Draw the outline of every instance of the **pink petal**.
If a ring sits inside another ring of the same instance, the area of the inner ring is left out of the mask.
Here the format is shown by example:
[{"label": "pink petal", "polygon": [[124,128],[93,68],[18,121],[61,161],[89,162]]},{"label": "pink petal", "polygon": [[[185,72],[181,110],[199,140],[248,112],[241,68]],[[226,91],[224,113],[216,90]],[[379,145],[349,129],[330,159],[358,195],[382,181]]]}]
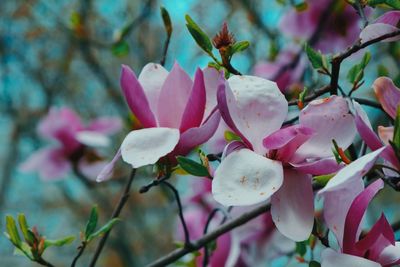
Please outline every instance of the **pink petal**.
[{"label": "pink petal", "polygon": [[[389,244],[395,245],[395,238],[394,233],[391,227],[383,213],[380,218],[374,225],[364,238],[360,240],[356,243],[355,247],[359,255],[364,255],[370,249],[369,255],[369,259],[373,259],[373,255],[370,254],[380,255],[383,249]],[[378,244],[379,248],[380,247],[378,252],[372,253],[371,248],[376,247],[378,242],[384,244]],[[380,239],[381,236],[384,239]]]},{"label": "pink petal", "polygon": [[325,158],[321,159],[312,161],[306,161],[298,163],[290,163],[295,169],[301,172],[308,174],[317,175],[321,175],[330,174],[338,172],[342,167],[343,169],[344,164],[338,164],[334,158]]},{"label": "pink petal", "polygon": [[304,143],[311,137],[314,132],[311,128],[299,125],[293,125],[279,130],[264,138],[263,143],[264,147],[269,150],[273,150],[278,149],[277,159],[282,160],[280,161],[288,162],[299,147]]},{"label": "pink petal", "polygon": [[122,69],[121,73],[120,84],[123,93],[128,105],[132,112],[134,114],[144,127],[153,127],[157,126],[157,123],[153,113],[150,108],[148,101],[141,85],[137,79],[133,71],[126,65],[122,65]]},{"label": "pink petal", "polygon": [[385,148],[382,148],[375,151],[365,155],[359,158],[348,165],[344,168],[339,171],[335,176],[330,179],[328,183],[319,193],[320,195],[326,193],[324,192],[339,190],[348,187],[352,181],[361,179],[372,167],[379,156]]},{"label": "pink petal", "polygon": [[356,133],[356,130],[353,116],[349,112],[348,104],[344,98],[336,96],[330,96],[332,97],[320,100],[315,100],[309,103],[301,112],[299,118],[299,124],[314,130],[315,134],[297,150],[295,156],[299,162],[307,158],[311,158],[332,157],[332,139],[335,139],[338,144],[341,148],[345,149],[352,143]]},{"label": "pink petal", "polygon": [[379,257],[378,262],[382,264],[384,266],[389,266],[397,264],[399,264],[400,258],[400,242],[396,242],[395,245],[391,245],[386,247],[382,252]]},{"label": "pink petal", "polygon": [[328,249],[323,250],[321,258],[322,259],[321,266],[324,267],[336,267],[340,266],[347,267],[382,267],[380,264],[363,258],[346,254],[339,253],[330,248],[326,248]]},{"label": "pink petal", "polygon": [[381,77],[377,79],[376,79],[374,83],[373,84],[373,88],[378,99],[386,113],[394,119],[395,119],[397,109],[400,103],[400,89],[396,87],[391,79],[386,77]]},{"label": "pink petal", "polygon": [[384,144],[386,145],[390,145],[389,142],[389,141],[393,140],[394,131],[394,127],[388,127],[378,126],[378,133],[379,137]]},{"label": "pink petal", "polygon": [[345,225],[343,239],[343,252],[346,253],[352,254],[357,252],[355,245],[358,240],[358,233],[361,221],[365,213],[369,203],[379,190],[383,188],[384,184],[382,180],[378,179],[367,187],[367,188],[356,197],[350,207],[345,221]]},{"label": "pink petal", "polygon": [[376,150],[382,147],[382,144],[378,137],[372,129],[370,122],[367,115],[363,109],[362,109],[361,105],[354,101],[353,102],[353,103],[355,111],[355,122],[357,130],[361,137],[368,147],[372,150]]},{"label": "pink petal", "polygon": [[163,85],[168,75],[168,71],[164,67],[159,64],[153,63],[147,63],[143,68],[138,78],[138,80],[142,87],[149,103],[150,108],[153,114],[158,114],[158,105],[160,92]]},{"label": "pink petal", "polygon": [[259,155],[248,149],[241,149],[233,152],[224,159],[215,172],[212,182],[212,193],[215,200],[221,204],[227,206],[244,206],[256,204],[265,201],[281,187],[283,180],[283,170],[280,161],[274,161]]},{"label": "pink petal", "polygon": [[[399,28],[396,27],[389,24],[381,23],[373,23],[364,28],[360,34],[361,43],[365,43],[369,41],[380,37],[384,35],[399,31]],[[399,40],[400,40],[400,35],[393,37],[380,41],[383,42],[393,42]]]},{"label": "pink petal", "polygon": [[188,130],[181,134],[179,142],[173,153],[175,155],[185,155],[189,153],[193,148],[206,142],[211,138],[217,129],[220,121],[220,115],[219,111],[215,111],[208,120],[204,122],[201,126],[192,128]]},{"label": "pink petal", "polygon": [[280,91],[275,82],[270,81],[265,79],[253,76],[235,76],[229,77],[227,91],[231,91],[227,96],[227,103],[232,120],[238,129],[250,142],[257,153],[263,154],[267,151],[263,146],[262,142],[263,138],[279,129],[287,116],[288,108],[288,104],[284,96]]},{"label": "pink petal", "polygon": [[206,103],[204,115],[205,118],[209,116],[213,110],[217,105],[217,92],[219,84],[223,81],[224,81],[223,72],[218,72],[215,68],[209,67],[203,70],[204,80],[206,91]]},{"label": "pink petal", "polygon": [[383,23],[388,24],[393,26],[397,26],[399,24],[400,20],[400,11],[389,11],[387,12],[386,12],[381,16],[377,19],[376,19],[375,23]]},{"label": "pink petal", "polygon": [[[347,186],[340,189],[341,190],[328,191],[323,194],[324,200],[324,205],[323,214],[325,222],[328,227],[334,234],[338,243],[340,248],[344,247],[343,246],[343,236],[346,217],[349,209],[353,201],[358,194],[363,191],[364,187],[364,183],[361,179],[357,179],[349,182]],[[337,204],[340,203],[340,205]]]},{"label": "pink petal", "polygon": [[229,143],[225,146],[225,147],[222,154],[222,160],[228,156],[228,155],[237,150],[241,149],[246,148],[246,146],[243,142],[239,141],[233,141]]},{"label": "pink petal", "polygon": [[131,131],[125,138],[121,145],[121,156],[124,161],[132,165],[133,168],[137,168],[156,163],[159,159],[172,151],[178,143],[180,134],[179,135],[179,130],[175,129],[157,127],[159,128],[148,128]]},{"label": "pink petal", "polygon": [[107,161],[99,160],[101,161],[90,162],[84,159],[80,161],[78,167],[80,171],[83,175],[91,180],[95,181],[96,180],[99,173],[108,165]]},{"label": "pink petal", "polygon": [[202,122],[205,109],[206,101],[206,93],[203,73],[199,68],[196,72],[194,81],[190,96],[186,105],[186,107],[183,113],[180,128],[180,132],[182,133],[193,127],[198,127]]},{"label": "pink petal", "polygon": [[186,72],[176,63],[175,63],[171,71],[165,81],[162,87],[159,98],[158,103],[158,109],[157,114],[159,126],[179,129],[181,122],[182,116],[186,107],[189,98],[191,93],[191,89],[193,85],[192,81]]},{"label": "pink petal", "polygon": [[121,149],[118,149],[117,153],[116,154],[111,161],[106,165],[103,168],[98,174],[96,180],[98,182],[102,182],[107,180],[111,178],[112,176],[113,170],[117,162],[121,157]]},{"label": "pink petal", "polygon": [[109,135],[114,134],[120,131],[122,127],[122,121],[120,118],[116,117],[100,117],[100,118],[93,120],[86,129],[87,130]]},{"label": "pink petal", "polygon": [[41,179],[47,181],[54,180],[58,180],[64,178],[68,171],[70,170],[71,166],[66,157],[62,148],[47,147],[39,150],[31,155],[27,160],[20,165],[20,170],[24,172],[38,172]]},{"label": "pink petal", "polygon": [[311,180],[311,176],[291,170],[284,170],[284,179],[283,184],[277,192],[271,196],[271,212],[274,223],[280,232],[287,237],[295,241],[302,241],[308,239],[312,230],[314,222],[314,198]]}]

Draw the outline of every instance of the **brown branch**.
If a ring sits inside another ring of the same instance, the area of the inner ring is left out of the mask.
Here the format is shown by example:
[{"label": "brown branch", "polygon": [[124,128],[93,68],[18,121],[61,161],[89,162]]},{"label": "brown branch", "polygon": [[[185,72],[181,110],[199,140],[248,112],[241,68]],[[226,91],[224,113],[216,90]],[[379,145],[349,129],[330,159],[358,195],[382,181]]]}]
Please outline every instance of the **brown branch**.
[{"label": "brown branch", "polygon": [[[307,96],[304,98],[304,102],[309,102],[326,93],[330,92],[330,85],[326,85],[326,86],[320,88],[316,90],[311,94]],[[290,101],[289,102],[289,106],[297,105],[297,100],[292,100]]]},{"label": "brown branch", "polygon": [[229,220],[227,222],[201,238],[193,242],[192,241],[192,246],[183,248],[177,249],[153,262],[147,265],[147,267],[162,267],[174,262],[185,255],[198,250],[202,248],[206,245],[215,240],[220,236],[228,232],[233,229],[242,225],[264,213],[270,210],[270,203],[265,203],[262,205],[257,207],[235,219]]}]

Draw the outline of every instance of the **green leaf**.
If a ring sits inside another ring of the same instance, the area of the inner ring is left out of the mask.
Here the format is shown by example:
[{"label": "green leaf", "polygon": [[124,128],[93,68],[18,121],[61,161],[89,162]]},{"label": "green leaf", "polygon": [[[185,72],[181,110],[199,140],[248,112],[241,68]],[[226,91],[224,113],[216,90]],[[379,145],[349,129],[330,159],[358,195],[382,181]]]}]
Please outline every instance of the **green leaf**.
[{"label": "green leaf", "polygon": [[321,267],[321,264],[319,262],[312,260],[314,261],[310,261],[309,266],[310,267]]},{"label": "green leaf", "polygon": [[356,83],[357,83],[363,79],[364,71],[364,70],[368,64],[371,58],[371,54],[368,52],[366,53],[365,53],[360,63],[353,66],[349,71],[347,75],[347,78],[349,82],[353,84]]},{"label": "green leaf", "polygon": [[308,8],[308,3],[306,2],[302,2],[297,4],[296,3],[295,8],[297,12],[301,12],[307,10]]},{"label": "green leaf", "polygon": [[15,247],[14,251],[14,255],[25,256],[29,258],[31,260],[35,259],[34,258],[31,251],[31,248],[27,243],[23,242],[22,243],[20,248]]},{"label": "green leaf", "polygon": [[329,174],[325,175],[314,176],[313,180],[315,181],[318,186],[323,187],[324,187],[335,174],[334,172],[333,174]]},{"label": "green leaf", "polygon": [[323,62],[323,55],[319,52],[316,51],[310,46],[306,43],[305,46],[305,51],[311,64],[314,69],[322,69],[324,65]]},{"label": "green leaf", "polygon": [[177,160],[181,168],[185,170],[186,172],[195,176],[205,177],[209,177],[210,175],[206,167],[199,163],[195,161],[188,158],[182,156],[179,156],[178,155]]},{"label": "green leaf", "polygon": [[398,0],[368,0],[368,5],[375,7],[376,6],[381,4],[385,4],[395,9],[400,9],[400,1]]},{"label": "green leaf", "polygon": [[170,16],[168,12],[164,7],[160,7],[160,12],[163,20],[164,26],[168,36],[171,36],[173,29],[171,20]]},{"label": "green leaf", "polygon": [[101,235],[102,235],[111,230],[114,225],[121,219],[117,218],[114,218],[108,222],[98,230],[92,234],[91,234],[87,240],[87,242],[89,242],[95,238],[96,238]]},{"label": "green leaf", "polygon": [[389,72],[387,68],[381,64],[379,66],[378,64],[377,70],[378,76],[387,76],[385,77],[389,76]]},{"label": "green leaf", "polygon": [[190,33],[196,42],[205,52],[210,53],[212,52],[212,44],[209,38],[206,34],[193,20],[189,15],[185,16],[186,21],[186,25]]},{"label": "green leaf", "polygon": [[208,67],[210,67],[214,68],[219,71],[220,70],[223,68],[218,64],[215,62],[209,62],[208,65]]},{"label": "green leaf", "polygon": [[400,148],[400,104],[397,108],[396,116],[394,124],[394,128],[393,141],[394,145],[398,148]]},{"label": "green leaf", "polygon": [[113,45],[111,49],[113,55],[118,57],[122,57],[126,56],[129,52],[129,45],[126,41],[122,40],[114,44]]},{"label": "green leaf", "polygon": [[230,51],[232,56],[234,54],[245,50],[249,47],[250,43],[251,42],[245,41],[239,41],[241,42],[237,42],[231,46]]},{"label": "green leaf", "polygon": [[98,210],[97,206],[94,206],[91,211],[88,222],[87,222],[85,230],[85,239],[87,240],[90,235],[95,231],[97,225],[98,219]]},{"label": "green leaf", "polygon": [[224,133],[224,139],[228,142],[235,141],[239,141],[242,139],[239,136],[232,132],[228,130],[227,129]]},{"label": "green leaf", "polygon": [[75,237],[73,236],[68,236],[60,239],[54,240],[45,239],[44,244],[45,248],[52,247],[50,246],[55,246],[59,247],[70,244],[75,240]]},{"label": "green leaf", "polygon": [[300,255],[302,257],[306,254],[307,250],[307,246],[306,241],[301,241],[303,242],[296,242],[296,250],[295,248],[296,253]]},{"label": "green leaf", "polygon": [[19,225],[25,240],[29,243],[32,244],[34,240],[34,239],[29,231],[29,227],[27,223],[25,215],[22,213],[18,215],[18,219]]},{"label": "green leaf", "polygon": [[299,94],[299,101],[303,102],[304,104],[305,96],[307,95],[308,89],[307,87],[304,87],[303,91]]},{"label": "green leaf", "polygon": [[21,241],[15,221],[13,217],[9,215],[7,215],[6,218],[6,233],[8,238],[15,246],[20,247],[21,247],[22,242]]}]

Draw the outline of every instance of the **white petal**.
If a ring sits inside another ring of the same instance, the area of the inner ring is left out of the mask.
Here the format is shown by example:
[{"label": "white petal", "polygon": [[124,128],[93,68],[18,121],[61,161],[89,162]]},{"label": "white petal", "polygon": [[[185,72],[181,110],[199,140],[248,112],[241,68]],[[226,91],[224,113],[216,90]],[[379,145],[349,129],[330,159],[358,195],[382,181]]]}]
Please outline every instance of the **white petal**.
[{"label": "white petal", "polygon": [[216,201],[226,206],[240,206],[256,204],[266,200],[282,186],[283,176],[283,169],[280,162],[271,160],[259,155],[248,149],[242,149],[233,152],[226,157],[217,169],[212,184],[212,192]]},{"label": "white petal", "polygon": [[252,144],[255,151],[261,154],[267,150],[262,146],[262,141],[265,137],[279,129],[287,116],[288,108],[288,104],[284,96],[279,89],[276,83],[265,79],[253,76],[236,76],[229,78],[228,82],[229,86],[227,96],[229,111],[233,121],[239,130]]},{"label": "white petal", "polygon": [[361,179],[371,168],[377,159],[380,154],[385,148],[385,146],[358,159],[339,171],[333,178],[329,180],[328,184],[318,193],[323,194],[324,192],[338,190],[343,188],[347,186],[352,181],[356,179]]},{"label": "white petal", "polygon": [[400,260],[400,242],[396,242],[395,245],[391,245],[386,247],[381,253],[378,260],[382,265],[389,265],[395,263]]},{"label": "white petal", "polygon": [[121,154],[124,161],[130,164],[135,168],[138,168],[147,165],[156,163],[160,158],[166,155],[174,149],[178,142],[180,137],[179,130],[175,129],[158,127],[160,128],[149,128],[132,131],[127,135],[121,145]]},{"label": "white petal", "polygon": [[377,263],[360,257],[354,256],[348,254],[344,254],[338,253],[332,249],[328,248],[322,252],[322,257],[321,255],[322,260],[321,265],[323,267],[339,267],[337,266],[344,267],[381,267],[381,265]]},{"label": "white petal", "polygon": [[271,197],[271,215],[276,226],[281,233],[287,237],[295,241],[302,241],[308,239],[312,230],[314,222],[314,198],[311,181],[311,177],[312,176],[291,170],[284,170],[284,181],[282,187]]},{"label": "white petal", "polygon": [[109,146],[111,142],[109,138],[105,135],[101,133],[93,131],[79,131],[75,136],[76,139],[81,143],[88,146],[93,147],[105,147]]}]

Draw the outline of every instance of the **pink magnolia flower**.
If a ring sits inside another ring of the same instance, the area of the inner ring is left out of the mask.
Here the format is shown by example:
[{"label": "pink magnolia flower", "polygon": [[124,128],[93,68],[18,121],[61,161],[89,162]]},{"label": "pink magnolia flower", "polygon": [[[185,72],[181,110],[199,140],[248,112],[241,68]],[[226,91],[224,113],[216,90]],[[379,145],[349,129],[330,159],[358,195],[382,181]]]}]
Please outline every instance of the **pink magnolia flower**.
[{"label": "pink magnolia flower", "polygon": [[[400,242],[395,242],[395,237],[392,228],[383,214],[380,218],[365,236],[359,239],[361,229],[360,225],[369,203],[379,190],[383,188],[383,181],[378,179],[355,197],[348,209],[346,216],[341,218],[343,226],[339,235],[343,238],[339,240],[340,251],[338,252],[330,248],[325,249],[322,253],[322,267],[347,266],[360,266],[367,267],[394,266],[400,263]],[[330,228],[335,231],[337,229]]]},{"label": "pink magnolia flower", "polygon": [[[344,1],[335,1],[335,6],[329,10],[328,20],[324,22],[326,26],[320,34],[321,35],[314,47],[325,53],[334,52],[345,48],[356,41],[360,32],[359,17],[355,10]],[[325,15],[324,13],[331,3],[333,1],[327,0],[309,0],[305,2],[308,4],[307,10],[298,12],[294,8],[285,13],[281,19],[279,26],[280,30],[285,34],[295,39],[308,40],[312,37],[320,25],[321,17]]]},{"label": "pink magnolia flower", "polygon": [[[355,110],[355,120],[357,129],[361,137],[369,148],[374,151],[382,147],[388,147],[381,154],[387,164],[400,170],[400,163],[395,154],[395,152],[389,143],[389,140],[393,140],[393,127],[387,127],[379,126],[378,129],[379,138],[372,129],[372,127],[367,115],[363,110],[359,104],[355,102],[354,104]],[[395,119],[397,109],[400,104],[400,89],[395,86],[392,80],[386,77],[381,77],[376,79],[373,85],[373,88],[378,99],[386,113],[393,119]],[[385,168],[384,171],[388,171]]]},{"label": "pink magnolia flower", "polygon": [[307,62],[305,58],[301,57],[299,62],[294,69],[290,68],[286,70],[282,71],[282,68],[287,65],[290,64],[298,52],[299,49],[290,49],[281,51],[274,62],[260,62],[255,66],[253,71],[254,75],[267,79],[274,80],[277,84],[280,90],[286,95],[295,93],[295,91],[301,87],[301,79],[304,73],[306,66]]},{"label": "pink magnolia flower", "polygon": [[121,156],[124,161],[136,168],[155,163],[161,158],[168,155],[170,161],[175,162],[174,156],[187,154],[195,147],[207,141],[213,134],[219,125],[220,117],[219,113],[215,108],[215,98],[217,83],[220,78],[220,74],[215,69],[197,70],[193,81],[176,62],[169,74],[160,64],[149,63],[143,69],[138,78],[128,66],[123,66],[120,81],[121,87],[129,107],[144,128],[132,131],[125,137],[117,154],[111,162],[99,175],[97,180],[101,181],[110,176],[114,164]]},{"label": "pink magnolia flower", "polygon": [[[364,43],[368,41],[390,33],[400,31],[399,25],[400,19],[400,11],[389,11],[384,14],[377,19],[371,24],[364,28],[360,34],[360,38],[362,43]],[[394,37],[383,40],[383,42],[390,42],[400,40],[400,35]]]},{"label": "pink magnolia flower", "polygon": [[90,150],[89,147],[101,147],[109,145],[110,141],[107,136],[115,133],[119,131],[122,125],[121,120],[115,117],[103,117],[94,120],[86,126],[83,123],[78,115],[71,109],[64,107],[62,108],[52,108],[47,116],[42,119],[37,128],[38,135],[50,141],[55,141],[56,144],[49,146],[39,150],[30,156],[20,167],[21,170],[27,172],[38,172],[40,177],[45,180],[53,180],[63,178],[70,170],[74,161],[78,161],[78,168],[89,178],[95,178],[98,172],[106,164],[99,157],[94,150]]},{"label": "pink magnolia flower", "polygon": [[212,192],[215,200],[226,206],[236,206],[251,205],[266,201],[271,197],[271,210],[273,221],[280,232],[291,239],[297,241],[306,240],[309,236],[313,226],[314,214],[313,191],[311,181],[311,174],[317,175],[336,172],[340,167],[333,158],[331,147],[332,138],[336,140],[342,148],[346,148],[351,144],[355,134],[355,126],[346,101],[342,97],[333,96],[326,99],[313,101],[302,111],[299,118],[301,124],[280,129],[286,117],[289,105],[275,83],[261,78],[250,76],[233,76],[225,84],[221,84],[218,90],[218,103],[221,114],[227,124],[243,140],[232,142],[226,147],[223,160],[216,170],[212,184]]}]

